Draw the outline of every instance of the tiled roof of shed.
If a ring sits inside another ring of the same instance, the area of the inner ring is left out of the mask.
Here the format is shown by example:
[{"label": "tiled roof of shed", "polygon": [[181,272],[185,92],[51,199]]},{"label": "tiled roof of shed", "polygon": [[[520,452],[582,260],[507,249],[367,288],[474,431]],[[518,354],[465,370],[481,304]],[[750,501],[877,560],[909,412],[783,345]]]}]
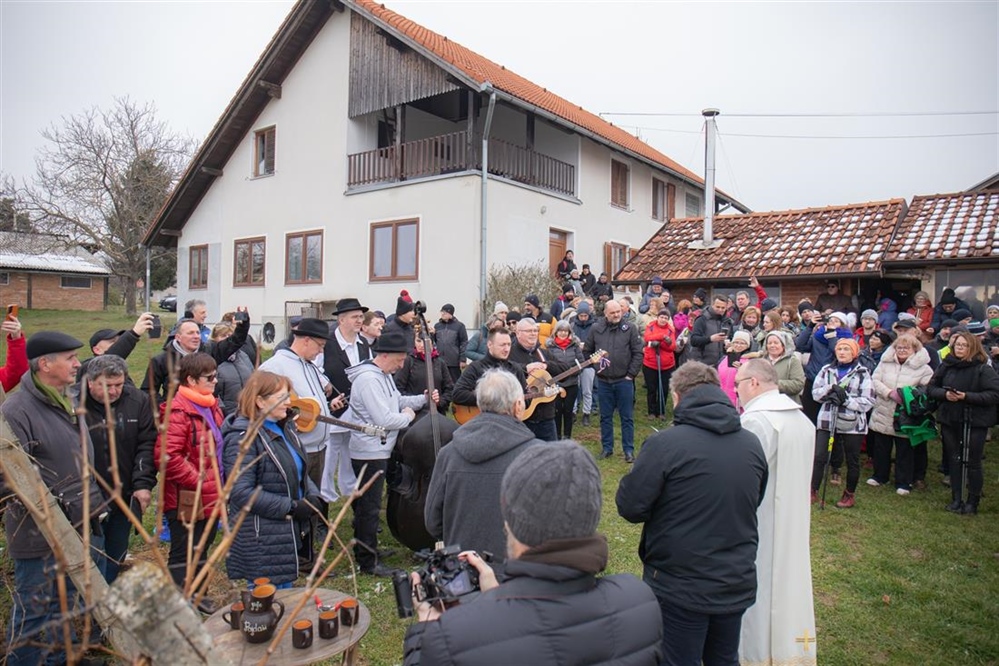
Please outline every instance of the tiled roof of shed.
[{"label": "tiled roof of shed", "polygon": [[724,241],[719,247],[708,250],[690,249],[687,244],[703,237],[703,218],[674,219],[665,224],[615,277],[618,282],[645,282],[657,275],[668,281],[715,279],[743,279],[750,276],[769,277],[823,276],[876,274],[896,224],[907,208],[904,199],[893,199],[888,201],[813,209],[779,211],[716,217],[713,223],[714,237]]},{"label": "tiled roof of shed", "polygon": [[999,259],[999,191],[981,191],[953,194],[915,196],[885,255],[885,261],[902,262],[951,261],[957,259]]},{"label": "tiled roof of shed", "polygon": [[350,0],[350,4],[370,14],[414,41],[459,70],[479,84],[488,82],[497,89],[548,112],[679,174],[688,179],[703,186],[703,178],[642,141],[633,135],[596,115],[463,46],[388,9],[382,4],[368,0]]}]

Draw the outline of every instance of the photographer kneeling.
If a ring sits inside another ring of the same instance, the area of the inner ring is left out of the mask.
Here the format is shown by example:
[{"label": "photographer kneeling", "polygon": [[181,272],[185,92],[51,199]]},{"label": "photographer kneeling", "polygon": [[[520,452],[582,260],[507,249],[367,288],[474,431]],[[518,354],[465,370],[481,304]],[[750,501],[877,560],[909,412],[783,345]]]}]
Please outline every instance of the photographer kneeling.
[{"label": "photographer kneeling", "polygon": [[[650,588],[630,574],[596,577],[608,564],[607,538],[595,532],[600,518],[602,497],[599,471],[591,455],[577,443],[567,440],[528,448],[511,463],[501,484],[501,509],[507,534],[507,557],[504,582],[499,585],[490,567],[475,552],[462,552],[461,557],[478,571],[482,593],[469,603],[460,603],[444,612],[430,600],[412,600],[419,620],[408,629],[404,644],[404,664],[458,664],[567,663],[584,665],[626,661],[631,664],[657,664],[661,657],[662,625],[658,604]],[[413,589],[420,589],[419,575],[412,574]]]}]

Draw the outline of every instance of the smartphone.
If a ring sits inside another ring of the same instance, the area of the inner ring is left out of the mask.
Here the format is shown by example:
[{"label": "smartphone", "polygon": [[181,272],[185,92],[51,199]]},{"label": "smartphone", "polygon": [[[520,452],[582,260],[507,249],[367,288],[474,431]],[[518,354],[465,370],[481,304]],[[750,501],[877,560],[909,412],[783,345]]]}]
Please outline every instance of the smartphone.
[{"label": "smartphone", "polygon": [[7,312],[6,316],[8,320],[17,319],[19,312],[19,306],[16,304],[11,304],[7,306]]},{"label": "smartphone", "polygon": [[162,334],[162,326],[160,318],[158,314],[152,314],[152,326],[148,333],[149,338],[153,339],[160,338]]},{"label": "smartphone", "polygon": [[954,393],[959,393],[961,392],[957,389],[953,387],[948,386],[944,386],[945,391],[956,392]]}]

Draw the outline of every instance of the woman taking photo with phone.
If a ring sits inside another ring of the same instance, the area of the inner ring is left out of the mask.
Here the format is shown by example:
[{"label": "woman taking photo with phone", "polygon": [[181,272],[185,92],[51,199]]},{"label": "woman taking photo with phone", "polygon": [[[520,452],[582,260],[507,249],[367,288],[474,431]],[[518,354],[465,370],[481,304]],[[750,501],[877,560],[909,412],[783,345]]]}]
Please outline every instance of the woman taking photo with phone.
[{"label": "woman taking photo with phone", "polygon": [[[996,423],[997,409],[999,402],[999,377],[988,363],[988,358],[978,338],[963,330],[951,332],[950,345],[953,351],[944,358],[930,381],[927,393],[940,403],[937,415],[943,446],[950,463],[952,502],[946,507],[948,511],[972,515],[977,514],[983,487],[982,457],[988,428]],[[968,497],[965,502],[963,481],[966,477]]]}]

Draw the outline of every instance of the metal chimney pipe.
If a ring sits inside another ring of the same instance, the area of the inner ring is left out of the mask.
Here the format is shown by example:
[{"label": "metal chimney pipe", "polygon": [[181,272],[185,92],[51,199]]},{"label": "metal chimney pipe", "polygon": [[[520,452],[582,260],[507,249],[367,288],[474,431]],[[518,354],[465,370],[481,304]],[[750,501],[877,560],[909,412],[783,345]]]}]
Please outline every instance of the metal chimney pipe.
[{"label": "metal chimney pipe", "polygon": [[720,114],[720,110],[713,108],[702,109],[702,115],[705,119],[706,129],[705,158],[705,180],[703,243],[705,247],[710,247],[713,243],[713,220],[715,209],[715,142],[716,128],[715,117]]}]

